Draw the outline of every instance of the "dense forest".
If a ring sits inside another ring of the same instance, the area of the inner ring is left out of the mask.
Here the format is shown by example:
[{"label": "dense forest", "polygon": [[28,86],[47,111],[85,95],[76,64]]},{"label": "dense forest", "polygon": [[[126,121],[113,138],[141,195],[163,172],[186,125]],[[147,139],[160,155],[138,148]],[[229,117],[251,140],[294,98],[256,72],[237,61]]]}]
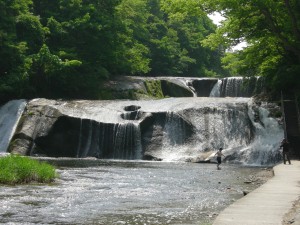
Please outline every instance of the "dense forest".
[{"label": "dense forest", "polygon": [[215,76],[223,72],[221,67],[219,50],[212,50],[202,46],[201,41],[215,31],[216,27],[203,11],[198,1],[172,2],[157,0],[17,0],[11,1],[1,1],[1,28],[0,73],[1,85],[0,90],[1,98],[40,97],[59,98],[100,98],[98,90],[102,81],[115,75],[166,76]]},{"label": "dense forest", "polygon": [[[78,98],[101,99],[101,83],[117,75],[148,76],[174,76],[213,77],[236,76],[265,76],[271,90],[290,90],[300,93],[300,0],[187,0],[37,0],[10,0],[0,2],[0,103],[10,99],[42,97],[53,98]],[[213,12],[220,12],[225,19],[220,26],[216,26],[207,15]],[[243,50],[231,52],[230,48],[242,41],[247,42],[247,47]]]}]

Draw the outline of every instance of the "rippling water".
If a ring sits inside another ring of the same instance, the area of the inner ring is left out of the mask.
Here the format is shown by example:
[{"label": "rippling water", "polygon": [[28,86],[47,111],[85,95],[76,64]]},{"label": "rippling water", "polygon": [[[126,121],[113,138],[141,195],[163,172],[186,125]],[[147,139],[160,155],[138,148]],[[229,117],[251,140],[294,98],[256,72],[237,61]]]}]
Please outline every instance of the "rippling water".
[{"label": "rippling water", "polygon": [[247,181],[262,169],[260,168],[248,168],[224,164],[221,170],[216,170],[216,164],[208,164],[129,161],[106,161],[100,165],[92,167],[59,167],[58,172],[60,177],[55,184],[45,185],[0,186],[0,222],[8,224],[103,224],[107,225],[114,224],[135,224],[139,225],[150,224],[202,224],[212,222],[219,212],[234,201],[243,196],[243,190],[250,191],[261,185],[252,181],[250,185]]}]

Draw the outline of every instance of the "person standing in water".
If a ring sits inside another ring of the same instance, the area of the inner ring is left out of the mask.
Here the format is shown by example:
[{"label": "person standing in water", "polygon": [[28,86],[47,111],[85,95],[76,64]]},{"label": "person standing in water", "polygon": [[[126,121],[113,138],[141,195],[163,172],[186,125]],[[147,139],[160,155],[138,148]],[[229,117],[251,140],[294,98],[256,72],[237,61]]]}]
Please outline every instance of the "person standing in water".
[{"label": "person standing in water", "polygon": [[286,159],[289,163],[290,164],[291,164],[289,154],[289,142],[284,138],[281,143],[280,148],[284,149],[282,151],[282,153],[284,164],[286,164]]},{"label": "person standing in water", "polygon": [[225,158],[225,156],[222,152],[222,150],[224,149],[220,148],[215,155],[216,157],[217,155],[217,168],[219,171],[220,167],[219,167],[222,161],[222,158],[220,157],[224,156]]}]

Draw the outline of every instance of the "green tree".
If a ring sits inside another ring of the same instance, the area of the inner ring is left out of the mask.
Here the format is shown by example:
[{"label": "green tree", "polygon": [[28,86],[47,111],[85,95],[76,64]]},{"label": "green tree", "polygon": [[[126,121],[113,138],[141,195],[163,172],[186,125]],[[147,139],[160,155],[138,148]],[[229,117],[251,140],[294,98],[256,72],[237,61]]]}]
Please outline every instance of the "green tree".
[{"label": "green tree", "polygon": [[208,17],[199,1],[195,0],[186,1],[182,0],[164,0],[166,1],[161,1],[162,9],[167,15],[167,26],[175,30],[177,34],[181,50],[182,48],[181,55],[177,63],[179,66],[178,71],[181,71],[181,75],[198,76],[218,75],[215,73],[223,73],[220,61],[220,55],[223,51],[215,50],[211,50],[201,44],[201,42],[205,37],[214,32],[216,27]]},{"label": "green tree", "polygon": [[209,34],[214,31],[215,27],[205,14],[198,0],[187,1],[179,0],[174,1],[164,0],[35,0],[13,0],[0,3],[0,100],[6,101],[12,98],[31,98],[35,97],[68,98],[99,98],[99,88],[104,80],[114,75],[146,75],[187,76],[202,76],[215,75],[221,71],[219,68],[221,51],[214,51],[202,46],[201,41]]},{"label": "green tree", "polygon": [[203,43],[207,46],[214,47],[222,45],[228,48],[244,41],[248,42],[248,47],[243,50],[235,53],[233,62],[228,59],[233,56],[227,56],[224,61],[228,67],[235,68],[240,74],[248,76],[255,75],[266,76],[272,88],[282,90],[300,90],[300,69],[300,56],[300,4],[298,0],[282,0],[278,1],[272,0],[267,0],[263,1],[257,0],[211,0],[202,2],[209,11],[219,11],[226,19],[213,35],[212,33]]},{"label": "green tree", "polygon": [[52,54],[58,57],[65,63],[69,63],[68,67],[64,67],[57,75],[55,79],[56,86],[60,88],[60,93],[65,97],[88,98],[98,98],[98,90],[100,85],[103,80],[108,78],[110,74],[114,74],[120,71],[118,62],[120,56],[116,53],[121,43],[118,38],[117,33],[121,24],[119,20],[114,16],[116,5],[120,2],[117,0],[90,0],[86,1],[80,0],[69,0],[65,1],[59,0],[48,1],[42,0],[40,1],[34,0],[34,12],[38,13],[44,26],[48,29],[45,42]]},{"label": "green tree", "polygon": [[[113,54],[119,43],[117,39],[118,22],[113,17],[116,5],[119,1],[97,0],[91,0],[87,1],[79,0],[59,1],[57,3],[59,7],[53,7],[53,11],[49,13],[47,9],[42,8],[41,3],[39,3],[39,11],[45,13],[44,15],[40,15],[49,27],[50,31],[47,41],[49,43],[49,47],[55,51],[61,58],[75,59],[82,62],[82,67],[89,73],[96,73],[100,76],[105,77],[108,75],[108,71],[112,73],[116,72],[115,69],[116,54]],[[47,7],[47,4],[42,4],[46,7]]]},{"label": "green tree", "polygon": [[26,88],[26,79],[24,66],[26,53],[28,47],[26,42],[22,41],[17,38],[16,27],[17,22],[16,18],[24,14],[28,14],[30,8],[32,3],[31,0],[25,0],[19,1],[13,0],[15,1],[1,1],[0,4],[0,69],[0,103],[5,101],[9,99],[18,98],[22,97]]},{"label": "green tree", "polygon": [[33,54],[39,51],[39,50],[42,46],[44,44],[45,38],[45,34],[47,31],[47,29],[43,27],[40,21],[39,17],[27,13],[21,15],[16,18],[16,27],[17,41],[26,43],[27,49],[26,54]]},{"label": "green tree", "polygon": [[68,89],[68,84],[65,83],[66,78],[60,75],[68,71],[64,67],[75,66],[80,66],[81,62],[75,60],[71,61],[64,62],[57,56],[52,54],[47,46],[43,45],[39,52],[36,54],[32,55],[28,61],[28,67],[30,68],[28,72],[30,73],[30,84],[34,87],[35,91],[35,95],[46,97],[59,97],[62,92],[62,85],[57,85],[58,83],[62,83],[66,85],[64,89]]},{"label": "green tree", "polygon": [[149,48],[146,44],[150,34],[147,28],[147,21],[150,15],[147,5],[145,0],[122,0],[120,4],[116,7],[117,11],[116,15],[120,20],[125,27],[117,32],[120,39],[123,44],[117,51],[118,55],[122,56],[118,64],[121,65],[122,73],[135,75],[148,73],[150,70],[149,63],[150,65],[150,59]]}]

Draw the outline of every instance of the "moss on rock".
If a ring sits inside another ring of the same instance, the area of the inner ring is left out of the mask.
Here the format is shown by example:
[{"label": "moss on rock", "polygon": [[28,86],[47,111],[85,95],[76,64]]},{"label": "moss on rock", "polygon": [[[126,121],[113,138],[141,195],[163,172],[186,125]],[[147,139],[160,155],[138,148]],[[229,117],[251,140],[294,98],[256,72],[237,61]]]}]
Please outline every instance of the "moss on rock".
[{"label": "moss on rock", "polygon": [[148,80],[144,81],[144,82],[148,95],[153,97],[156,98],[161,99],[159,98],[164,98],[164,95],[162,89],[161,81],[159,80]]}]

